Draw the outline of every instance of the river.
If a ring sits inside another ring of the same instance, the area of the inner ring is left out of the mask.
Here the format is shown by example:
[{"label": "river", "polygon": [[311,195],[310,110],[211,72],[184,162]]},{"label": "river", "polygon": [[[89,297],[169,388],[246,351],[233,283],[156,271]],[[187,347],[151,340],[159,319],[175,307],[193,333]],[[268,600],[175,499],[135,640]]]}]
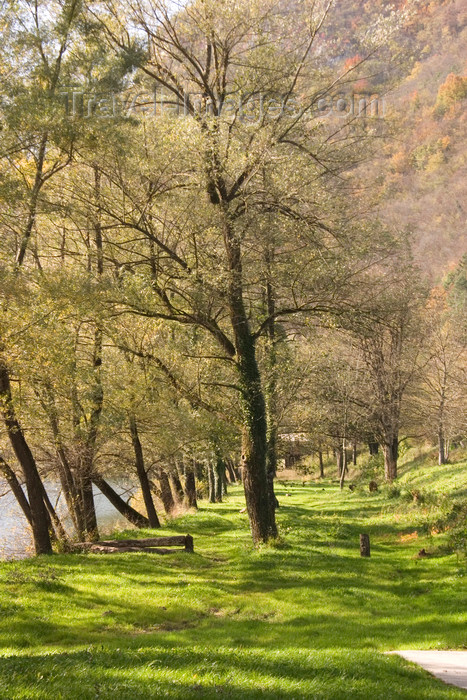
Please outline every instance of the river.
[{"label": "river", "polygon": [[[0,479],[0,494],[5,494],[0,497],[0,560],[11,559],[18,559],[33,555],[33,547],[32,538],[29,526],[13,495],[8,490],[8,485]],[[109,502],[96,488],[94,490],[98,524],[101,534],[105,534],[119,528],[131,527],[128,522]],[[46,489],[54,506],[58,499],[57,511],[63,516],[65,511],[63,499],[59,497],[60,491],[57,485],[48,483]],[[120,492],[117,486],[113,484],[114,488]],[[67,526],[66,519],[64,525]]]}]

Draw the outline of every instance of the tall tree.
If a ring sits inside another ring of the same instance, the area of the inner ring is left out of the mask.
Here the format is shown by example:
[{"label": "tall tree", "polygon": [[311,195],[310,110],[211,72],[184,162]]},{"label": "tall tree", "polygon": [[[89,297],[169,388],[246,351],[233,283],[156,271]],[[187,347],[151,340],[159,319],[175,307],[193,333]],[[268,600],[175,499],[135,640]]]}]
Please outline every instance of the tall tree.
[{"label": "tall tree", "polygon": [[[131,311],[173,323],[196,325],[218,345],[219,360],[235,372],[233,384],[240,397],[244,486],[253,539],[257,543],[275,535],[276,527],[267,476],[268,431],[265,395],[257,344],[270,331],[275,320],[306,312],[316,312],[336,302],[340,282],[336,260],[343,251],[335,243],[342,229],[346,209],[340,202],[346,188],[338,176],[358,159],[352,129],[337,128],[331,134],[316,122],[314,110],[320,98],[336,81],[315,70],[314,44],[332,3],[318,9],[314,3],[305,3],[294,17],[285,15],[275,2],[241,3],[195,2],[177,10],[158,0],[143,3],[135,0],[123,11],[119,3],[105,2],[95,12],[116,52],[136,62],[148,81],[147,92],[160,91],[156,112],[161,118],[157,131],[141,128],[143,148],[138,155],[119,159],[118,168],[102,166],[113,186],[106,207],[110,227],[136,232],[148,240],[145,254],[139,247],[139,267],[145,263],[153,266],[150,288],[154,297],[135,300]],[[261,218],[275,230],[275,245],[280,252],[271,272],[264,273],[263,261],[270,244],[265,225],[261,234]],[[261,290],[273,274],[275,303],[265,318]],[[169,125],[163,114],[166,104],[188,119]],[[346,220],[347,245],[356,227]],[[139,28],[134,35],[127,34],[127,25]],[[291,29],[300,36],[291,46]],[[162,169],[160,144],[166,153]],[[115,187],[120,187],[120,201],[115,198]],[[139,114],[143,126],[150,117]],[[346,145],[345,158],[341,158],[343,141]]]}]

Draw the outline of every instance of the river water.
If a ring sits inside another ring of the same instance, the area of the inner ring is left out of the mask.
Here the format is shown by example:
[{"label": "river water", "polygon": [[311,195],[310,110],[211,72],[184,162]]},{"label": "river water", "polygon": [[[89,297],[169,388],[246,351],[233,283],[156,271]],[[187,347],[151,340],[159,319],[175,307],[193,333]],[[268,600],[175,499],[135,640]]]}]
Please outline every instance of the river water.
[{"label": "river water", "polygon": [[[5,494],[0,499],[0,560],[22,558],[33,555],[33,544],[29,526],[13,495],[8,490],[7,484],[0,479],[0,494]],[[119,513],[99,491],[94,489],[98,526],[102,535],[119,528],[131,527],[127,520]],[[54,484],[45,484],[52,503],[57,505],[57,512],[63,516],[66,511],[60,493],[59,487]],[[125,498],[129,497],[128,489],[125,489]],[[121,491],[116,485],[112,484],[117,491]],[[65,527],[67,524],[65,518],[64,520]]]}]

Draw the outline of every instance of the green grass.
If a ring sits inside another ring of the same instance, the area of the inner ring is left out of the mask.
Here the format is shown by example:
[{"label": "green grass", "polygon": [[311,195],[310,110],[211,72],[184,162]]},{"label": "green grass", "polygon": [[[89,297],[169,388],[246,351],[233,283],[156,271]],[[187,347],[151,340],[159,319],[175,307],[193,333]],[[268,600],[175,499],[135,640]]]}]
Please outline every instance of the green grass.
[{"label": "green grass", "polygon": [[[160,698],[307,699],[431,699],[466,698],[465,692],[443,684],[399,657],[383,655],[384,651],[408,648],[467,648],[466,565],[454,555],[421,559],[415,557],[421,547],[430,548],[436,538],[425,537],[420,526],[418,539],[402,540],[423,522],[423,506],[389,500],[381,493],[339,491],[337,485],[316,483],[279,486],[281,541],[275,546],[252,549],[241,490],[232,488],[226,503],[203,507],[199,513],[174,520],[163,533],[191,533],[195,539],[195,554],[178,553],[164,557],[141,553],[114,555],[59,555],[0,565],[0,699],[83,700],[98,698],[129,700]],[[359,558],[358,534],[371,533],[372,559]]]},{"label": "green grass", "polygon": [[402,460],[401,475],[398,481],[403,485],[410,487],[420,488],[426,491],[432,491],[436,493],[454,493],[458,496],[467,496],[467,460],[460,450],[452,452],[453,461],[440,467],[437,462],[438,455],[436,450],[423,450],[411,448]]}]

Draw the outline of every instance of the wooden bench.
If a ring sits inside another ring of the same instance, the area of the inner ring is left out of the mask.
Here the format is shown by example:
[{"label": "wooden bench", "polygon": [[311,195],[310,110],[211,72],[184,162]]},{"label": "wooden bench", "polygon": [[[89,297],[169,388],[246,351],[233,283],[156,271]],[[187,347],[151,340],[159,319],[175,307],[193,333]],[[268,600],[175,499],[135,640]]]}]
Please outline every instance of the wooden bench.
[{"label": "wooden bench", "polygon": [[77,552],[108,553],[143,552],[158,554],[168,554],[173,553],[174,549],[167,549],[167,547],[183,547],[186,552],[192,553],[194,550],[193,538],[190,534],[182,536],[170,536],[141,539],[107,540],[95,542],[86,542],[76,543],[72,545],[72,550]]}]

